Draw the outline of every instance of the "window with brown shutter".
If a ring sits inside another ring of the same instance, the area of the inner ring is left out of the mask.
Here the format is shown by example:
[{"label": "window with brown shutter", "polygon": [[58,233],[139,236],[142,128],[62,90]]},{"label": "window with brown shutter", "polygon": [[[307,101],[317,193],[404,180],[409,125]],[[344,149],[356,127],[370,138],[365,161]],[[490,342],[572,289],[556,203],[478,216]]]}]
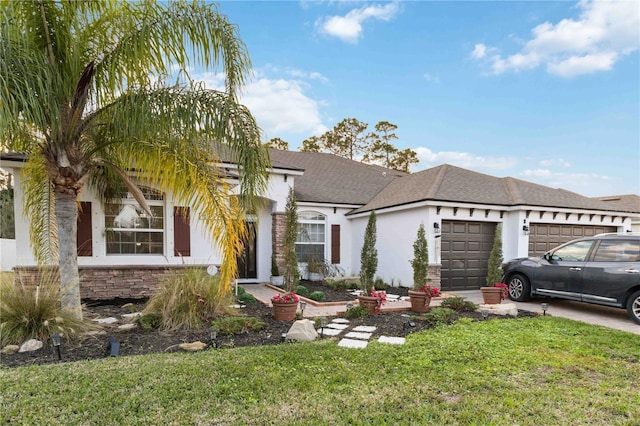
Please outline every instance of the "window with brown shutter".
[{"label": "window with brown shutter", "polygon": [[77,220],[77,256],[92,256],[92,225],[91,202],[80,202]]},{"label": "window with brown shutter", "polygon": [[186,257],[191,255],[190,248],[190,207],[176,207],[174,209],[174,255]]},{"label": "window with brown shutter", "polygon": [[331,225],[331,264],[340,264],[340,225],[333,224],[335,225]]}]

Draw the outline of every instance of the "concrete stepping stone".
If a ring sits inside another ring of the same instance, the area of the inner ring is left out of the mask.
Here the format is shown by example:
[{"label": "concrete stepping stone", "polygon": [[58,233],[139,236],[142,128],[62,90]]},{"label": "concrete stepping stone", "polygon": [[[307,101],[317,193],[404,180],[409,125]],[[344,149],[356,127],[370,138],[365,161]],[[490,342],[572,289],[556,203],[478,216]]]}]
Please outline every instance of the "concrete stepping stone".
[{"label": "concrete stepping stone", "polygon": [[338,344],[338,346],[342,347],[351,348],[366,348],[368,344],[368,341],[350,339],[346,338],[342,338]]},{"label": "concrete stepping stone", "polygon": [[353,331],[360,332],[364,332],[371,333],[373,332],[378,328],[374,326],[358,326],[354,328],[353,327]]},{"label": "concrete stepping stone", "polygon": [[332,323],[341,324],[349,324],[350,322],[349,320],[342,318],[336,318],[331,321]]},{"label": "concrete stepping stone", "polygon": [[392,302],[394,302],[400,299],[400,297],[399,295],[391,294],[387,294],[387,301]]},{"label": "concrete stepping stone", "polygon": [[345,333],[345,338],[351,338],[363,340],[369,340],[371,337],[372,333],[358,332],[353,331],[346,334]]},{"label": "concrete stepping stone", "polygon": [[405,343],[406,339],[403,337],[382,336],[381,336],[380,336],[378,340],[379,343],[383,343],[401,345]]},{"label": "concrete stepping stone", "polygon": [[349,327],[349,325],[345,324],[341,324],[331,323],[326,326],[326,327],[338,330],[343,330]]},{"label": "concrete stepping stone", "polygon": [[323,328],[321,328],[316,331],[320,334],[320,335],[332,337],[339,335],[342,331],[342,330],[330,328],[324,328],[324,330],[321,329]]}]

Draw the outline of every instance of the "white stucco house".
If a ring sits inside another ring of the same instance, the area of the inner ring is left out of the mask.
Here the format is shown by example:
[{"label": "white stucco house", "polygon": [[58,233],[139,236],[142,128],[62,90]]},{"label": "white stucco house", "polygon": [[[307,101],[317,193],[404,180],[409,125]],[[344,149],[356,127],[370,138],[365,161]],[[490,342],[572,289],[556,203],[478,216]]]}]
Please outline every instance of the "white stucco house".
[{"label": "white stucco house", "polygon": [[[347,276],[359,274],[361,249],[369,213],[374,210],[377,215],[378,276],[393,285],[412,286],[412,245],[419,225],[424,224],[428,237],[431,282],[445,290],[477,289],[484,284],[496,226],[501,225],[504,259],[542,253],[556,245],[574,238],[608,232],[627,232],[640,220],[640,203],[623,204],[585,197],[562,189],[555,189],[512,178],[498,178],[445,164],[413,174],[407,174],[375,165],[368,165],[329,154],[271,150],[272,167],[269,173],[268,191],[261,195],[262,207],[248,219],[255,232],[246,244],[243,256],[238,258],[240,282],[265,282],[269,280],[272,253],[279,259],[286,198],[289,188],[293,186],[297,199],[301,231],[296,248],[301,261],[311,255],[324,258]],[[219,263],[221,258],[202,235],[199,218],[174,203],[172,195],[146,187],[145,194],[154,213],[154,218],[147,218],[130,197],[118,204],[104,205],[89,187],[82,191],[78,228],[78,248],[82,298],[147,297],[166,273],[190,265],[206,266]],[[29,244],[28,219],[23,211],[20,171],[24,164],[21,155],[2,154],[2,167],[15,174],[16,270],[35,271],[35,261]]]}]

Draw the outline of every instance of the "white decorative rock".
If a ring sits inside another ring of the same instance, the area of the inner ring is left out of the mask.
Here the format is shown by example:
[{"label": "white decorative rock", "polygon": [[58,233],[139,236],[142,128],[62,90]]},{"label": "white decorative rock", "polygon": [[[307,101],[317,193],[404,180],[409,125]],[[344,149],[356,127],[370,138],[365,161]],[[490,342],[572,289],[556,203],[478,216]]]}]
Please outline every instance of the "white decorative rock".
[{"label": "white decorative rock", "polygon": [[134,312],[136,313],[122,314],[121,316],[126,319],[129,320],[134,319],[141,316],[142,315],[141,312]]},{"label": "white decorative rock", "polygon": [[195,352],[200,351],[206,348],[207,346],[208,345],[199,341],[188,343],[183,343],[179,345],[180,349],[190,352]]},{"label": "white decorative rock", "polygon": [[131,330],[137,327],[138,326],[134,323],[127,323],[129,324],[124,324],[117,327],[119,331],[120,330]]},{"label": "white decorative rock", "polygon": [[313,341],[319,336],[314,327],[314,323],[307,319],[295,321],[291,328],[286,335],[286,340],[291,340],[303,342],[308,341]]},{"label": "white decorative rock", "polygon": [[106,318],[100,318],[92,320],[100,324],[113,324],[118,322],[118,319],[117,319],[113,317],[110,317]]},{"label": "white decorative rock", "polygon": [[478,309],[488,309],[490,314],[503,316],[505,315],[509,315],[517,317],[518,311],[517,306],[513,303],[504,303],[500,304],[480,304]]},{"label": "white decorative rock", "polygon": [[29,339],[29,340],[22,344],[19,349],[18,352],[22,353],[25,352],[29,352],[41,349],[43,346],[43,342],[35,339]]},{"label": "white decorative rock", "polygon": [[17,345],[8,345],[6,346],[0,350],[0,354],[6,354],[4,355],[14,354],[19,351],[20,347]]}]

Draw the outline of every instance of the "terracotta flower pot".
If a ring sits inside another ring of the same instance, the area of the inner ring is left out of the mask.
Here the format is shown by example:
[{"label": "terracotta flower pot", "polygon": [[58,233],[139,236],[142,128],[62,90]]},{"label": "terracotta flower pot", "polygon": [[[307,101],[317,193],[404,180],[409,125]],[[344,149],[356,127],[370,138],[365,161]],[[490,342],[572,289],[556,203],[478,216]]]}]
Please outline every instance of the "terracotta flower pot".
[{"label": "terracotta flower pot", "polygon": [[378,315],[378,313],[377,308],[379,304],[379,299],[374,297],[361,295],[357,297],[361,306],[365,306],[367,310],[369,315]]},{"label": "terracotta flower pot", "polygon": [[411,306],[411,310],[415,312],[422,313],[427,313],[430,309],[430,305],[431,297],[427,293],[423,291],[419,291],[409,290],[408,293],[410,298]]},{"label": "terracotta flower pot", "polygon": [[272,301],[274,319],[282,321],[293,321],[296,316],[298,306],[298,302],[281,303]]},{"label": "terracotta flower pot", "polygon": [[500,304],[502,301],[501,292],[502,294],[502,289],[498,287],[481,287],[480,289],[482,293],[484,301],[484,304]]}]

